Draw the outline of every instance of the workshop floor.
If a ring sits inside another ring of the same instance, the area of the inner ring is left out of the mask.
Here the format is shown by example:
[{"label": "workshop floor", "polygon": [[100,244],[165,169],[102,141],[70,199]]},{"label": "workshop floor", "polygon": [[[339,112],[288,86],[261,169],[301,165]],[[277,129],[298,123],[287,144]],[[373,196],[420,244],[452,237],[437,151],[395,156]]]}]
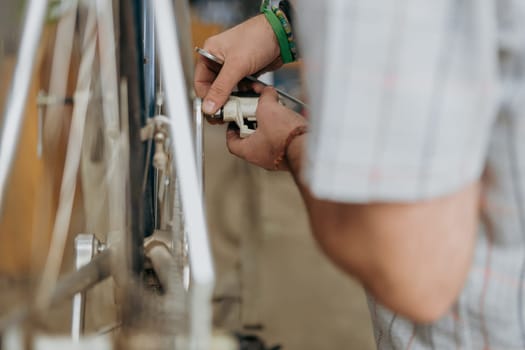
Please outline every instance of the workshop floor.
[{"label": "workshop floor", "polygon": [[310,234],[304,207],[291,177],[286,173],[272,173],[252,167],[230,155],[225,147],[224,128],[207,125],[206,130],[206,186],[208,215],[218,276],[216,292],[216,323],[231,329],[261,330],[255,334],[261,334],[270,345],[279,344],[286,350],[353,349],[363,350],[375,348],[365,296],[361,287],[330,264],[317,247]]}]

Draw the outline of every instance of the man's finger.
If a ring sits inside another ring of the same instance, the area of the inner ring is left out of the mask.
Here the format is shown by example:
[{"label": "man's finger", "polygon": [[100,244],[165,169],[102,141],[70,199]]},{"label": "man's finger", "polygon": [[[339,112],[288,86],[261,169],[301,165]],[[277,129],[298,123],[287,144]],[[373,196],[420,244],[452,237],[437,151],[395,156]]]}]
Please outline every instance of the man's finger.
[{"label": "man's finger", "polygon": [[217,73],[210,68],[204,61],[205,59],[201,57],[197,62],[195,69],[194,80],[194,85],[195,91],[198,97],[203,98],[206,96],[211,86],[217,75]]},{"label": "man's finger", "polygon": [[258,82],[251,82],[251,87],[253,91],[259,94],[261,94],[264,89],[267,86],[263,84]]},{"label": "man's finger", "polygon": [[240,136],[238,130],[228,128],[226,136],[227,142],[227,146],[230,152],[231,153],[237,156],[242,158],[243,152],[244,152],[243,145],[243,141],[244,141]]},{"label": "man's finger", "polygon": [[245,75],[243,70],[231,60],[227,60],[207,93],[203,103],[203,112],[207,114],[214,114],[219,108],[225,104],[234,88]]},{"label": "man's finger", "polygon": [[254,90],[262,95],[260,96],[259,100],[259,103],[274,103],[279,101],[279,96],[275,89],[272,87],[265,87],[261,90],[260,87],[255,87],[254,85]]}]

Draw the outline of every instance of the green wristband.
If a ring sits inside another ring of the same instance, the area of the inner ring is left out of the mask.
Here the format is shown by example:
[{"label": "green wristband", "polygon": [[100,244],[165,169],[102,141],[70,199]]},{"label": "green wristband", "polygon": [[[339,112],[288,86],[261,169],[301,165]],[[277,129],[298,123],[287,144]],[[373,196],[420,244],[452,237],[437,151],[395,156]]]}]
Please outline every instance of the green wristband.
[{"label": "green wristband", "polygon": [[270,24],[275,34],[279,44],[281,56],[284,64],[289,63],[294,61],[290,48],[288,37],[283,27],[281,22],[272,10],[268,8],[261,9]]}]

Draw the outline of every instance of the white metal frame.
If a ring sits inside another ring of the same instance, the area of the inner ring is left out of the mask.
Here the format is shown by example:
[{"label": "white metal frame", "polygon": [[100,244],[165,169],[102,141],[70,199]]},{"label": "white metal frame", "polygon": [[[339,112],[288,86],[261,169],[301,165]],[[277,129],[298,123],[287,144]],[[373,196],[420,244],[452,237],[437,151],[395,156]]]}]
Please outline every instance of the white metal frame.
[{"label": "white metal frame", "polygon": [[17,150],[21,129],[23,124],[26,102],[32,80],[35,63],[48,3],[46,0],[30,0],[27,4],[26,12],[22,35],[15,68],[3,117],[3,124],[0,130],[0,216],[2,211],[10,173]]},{"label": "white metal frame", "polygon": [[204,212],[203,198],[200,187],[195,148],[191,123],[191,115],[187,90],[182,64],[182,55],[177,34],[173,7],[170,0],[156,0],[151,2],[154,10],[159,59],[163,77],[168,115],[171,122],[170,129],[173,139],[171,145],[174,156],[180,188],[181,198],[188,241],[189,256],[191,273],[190,300],[190,349],[209,350],[211,338],[211,320],[212,316],[211,299],[215,278]]}]

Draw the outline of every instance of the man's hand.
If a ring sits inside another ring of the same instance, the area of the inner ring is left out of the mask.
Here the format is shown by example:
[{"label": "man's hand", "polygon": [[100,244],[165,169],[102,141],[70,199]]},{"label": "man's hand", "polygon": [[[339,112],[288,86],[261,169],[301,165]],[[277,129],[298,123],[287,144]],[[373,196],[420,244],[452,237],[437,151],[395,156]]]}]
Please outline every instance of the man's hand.
[{"label": "man's hand", "polygon": [[198,96],[204,98],[203,107],[203,112],[207,114],[213,114],[226,102],[233,89],[244,77],[264,71],[276,69],[282,65],[279,45],[271,26],[262,14],[246,21],[231,29],[210,38],[205,42],[203,48],[223,60],[224,64],[220,72],[218,66],[204,57],[200,57],[195,69],[194,86]]},{"label": "man's hand", "polygon": [[[280,104],[277,93],[273,88],[267,87],[263,89],[261,85],[253,87],[258,92],[262,92],[259,101],[256,113],[258,126],[256,132],[244,139],[239,138],[238,131],[229,129],[227,133],[227,144],[231,153],[251,163],[269,170],[275,170],[275,162],[280,156],[284,155],[286,145],[286,141],[291,132],[298,127],[307,125],[306,120],[300,115]],[[278,170],[287,170],[288,166],[285,158],[279,165]]]}]

